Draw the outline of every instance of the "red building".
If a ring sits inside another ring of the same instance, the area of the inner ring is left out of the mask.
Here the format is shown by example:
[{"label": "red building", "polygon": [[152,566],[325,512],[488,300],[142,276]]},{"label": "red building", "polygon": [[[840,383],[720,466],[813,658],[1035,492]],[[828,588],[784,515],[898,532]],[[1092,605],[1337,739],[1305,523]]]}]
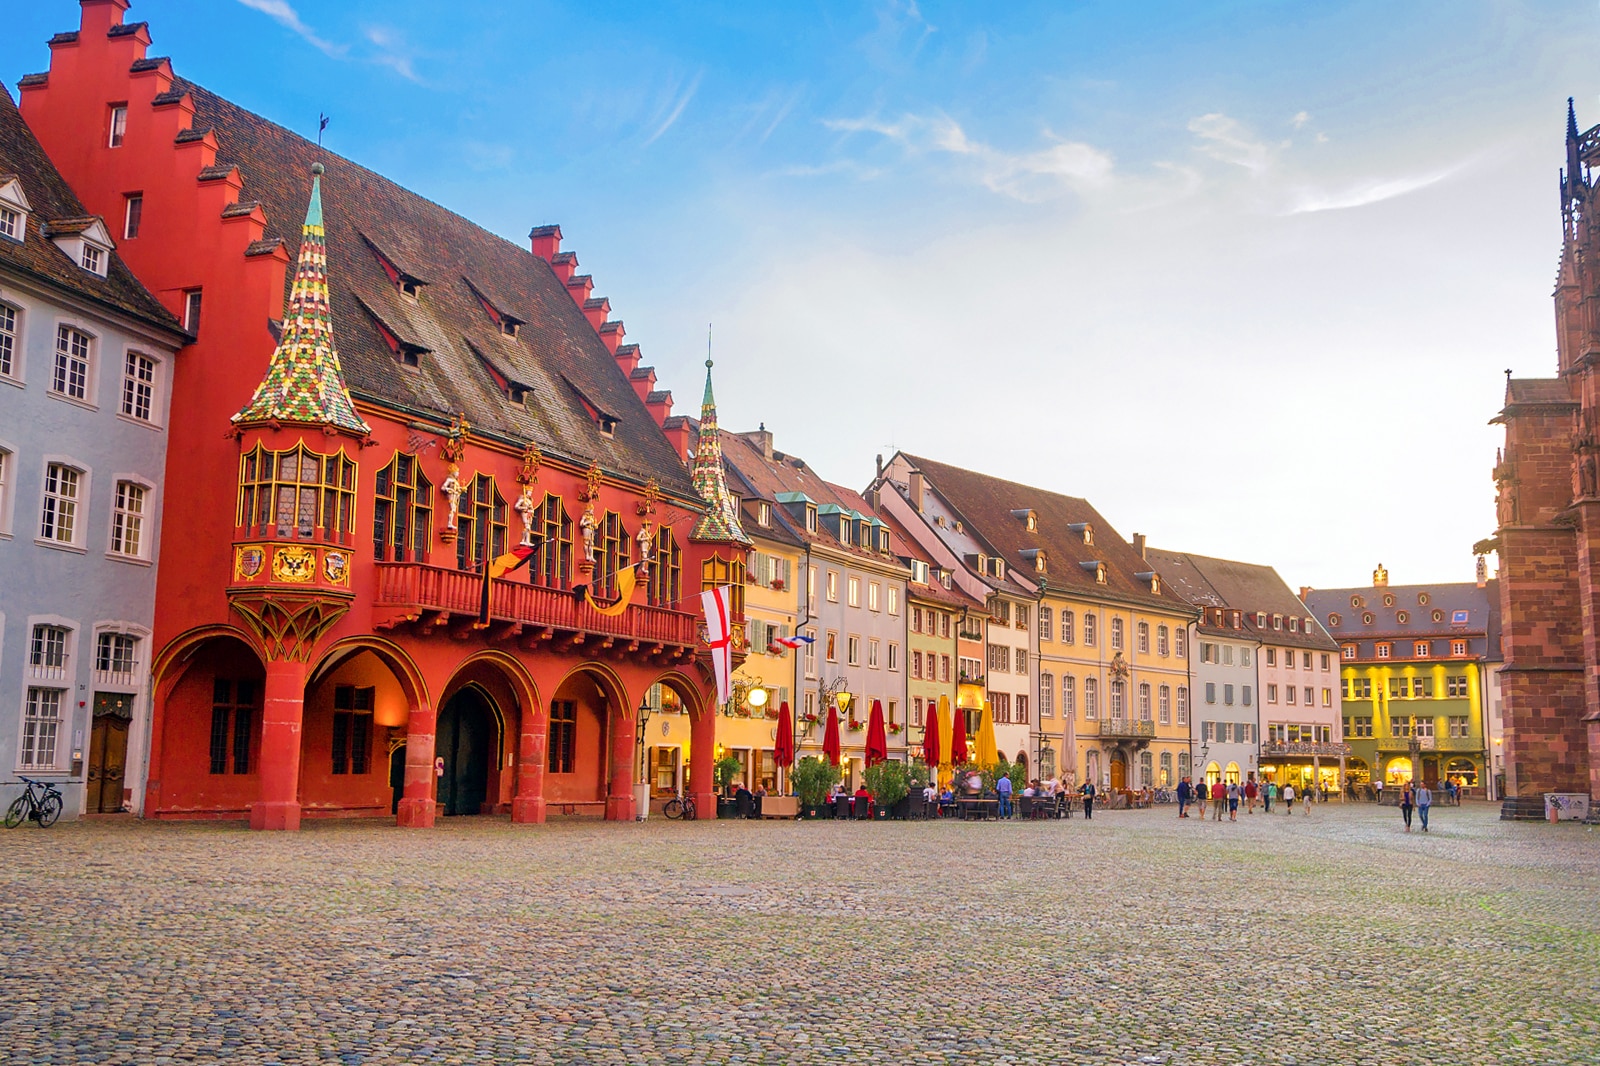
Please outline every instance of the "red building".
[{"label": "red building", "polygon": [[[142,223],[118,252],[196,338],[175,373],[154,639],[152,749],[144,814],[159,818],[248,817],[256,828],[297,828],[302,816],[397,814],[401,825],[431,826],[436,815],[509,812],[516,821],[542,822],[548,810],[633,818],[637,707],[645,700],[691,715],[690,787],[711,811],[715,687],[698,620],[701,589],[744,582],[745,537],[723,521],[721,465],[690,480],[682,431],[663,430],[673,405],[583,274],[555,226],[535,229],[525,250],[351,162],[175,76],[169,59],[147,57],[148,27],[122,22],[128,0],[83,0],[81,29],[52,38],[50,71],[21,79],[21,108],[32,129],[93,213],[122,220],[129,197],[140,196]],[[534,547],[527,565],[486,583],[484,568],[522,543]],[[614,610],[631,569],[643,579],[626,607]]]},{"label": "red building", "polygon": [[1506,442],[1494,472],[1498,495],[1497,534],[1477,550],[1499,552],[1504,666],[1501,674],[1507,803],[1506,814],[1541,815],[1543,792],[1600,793],[1600,271],[1600,188],[1593,168],[1600,162],[1600,125],[1580,135],[1570,100],[1566,139],[1567,163],[1561,182],[1564,240],[1555,292],[1559,375],[1544,380],[1507,378],[1505,406],[1495,421],[1505,426]]}]

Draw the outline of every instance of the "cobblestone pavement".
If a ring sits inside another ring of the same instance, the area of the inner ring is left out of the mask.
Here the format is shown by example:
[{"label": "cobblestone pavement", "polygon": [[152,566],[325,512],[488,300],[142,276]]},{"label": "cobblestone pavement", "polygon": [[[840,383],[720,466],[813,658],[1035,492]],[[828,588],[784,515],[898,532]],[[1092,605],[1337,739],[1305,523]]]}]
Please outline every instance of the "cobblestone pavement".
[{"label": "cobblestone pavement", "polygon": [[431,833],[374,824],[312,823],[300,834],[251,834],[233,825],[74,824],[0,832],[0,1060],[9,1063],[322,1062],[736,1063],[1099,1064],[1592,1064],[1600,1058],[1600,834],[1579,825],[1502,824],[1488,805],[1438,810],[1432,834],[1403,834],[1396,811],[1365,805],[1220,824],[1177,820],[1171,807],[1047,823],[559,823],[527,828],[492,819],[453,820]]}]

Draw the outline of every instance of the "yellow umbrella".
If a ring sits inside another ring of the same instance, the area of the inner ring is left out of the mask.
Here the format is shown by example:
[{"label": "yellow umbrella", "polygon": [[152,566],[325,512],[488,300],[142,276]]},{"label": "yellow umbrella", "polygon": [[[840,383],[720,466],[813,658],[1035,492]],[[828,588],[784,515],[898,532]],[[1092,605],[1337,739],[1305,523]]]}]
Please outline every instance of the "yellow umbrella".
[{"label": "yellow umbrella", "polygon": [[992,707],[990,701],[985,700],[983,704],[976,742],[976,761],[979,766],[985,768],[995,765],[999,760],[994,730]]},{"label": "yellow umbrella", "polygon": [[940,739],[940,748],[938,770],[941,789],[949,787],[953,779],[953,766],[951,753],[953,732],[953,718],[947,695],[940,695],[936,710]]}]

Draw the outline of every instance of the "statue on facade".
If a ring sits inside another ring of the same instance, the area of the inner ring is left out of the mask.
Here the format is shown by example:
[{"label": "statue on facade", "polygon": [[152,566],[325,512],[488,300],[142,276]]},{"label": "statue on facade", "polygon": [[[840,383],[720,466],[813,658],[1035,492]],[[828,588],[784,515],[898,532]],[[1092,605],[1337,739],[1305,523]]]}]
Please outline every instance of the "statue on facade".
[{"label": "statue on facade", "polygon": [[596,531],[599,525],[591,505],[584,512],[579,522],[584,557],[585,569],[592,569],[596,561]]},{"label": "statue on facade", "polygon": [[538,508],[533,499],[533,484],[524,484],[521,493],[513,506],[521,521],[523,529],[521,544],[525,546],[533,545],[534,541],[532,527]]},{"label": "statue on facade", "polygon": [[464,486],[460,479],[460,470],[457,464],[451,463],[447,477],[440,483],[440,491],[447,500],[448,512],[442,535],[446,541],[453,539],[457,529],[459,510],[459,502],[464,490]]},{"label": "statue on facade", "polygon": [[650,568],[654,553],[654,536],[647,522],[640,529],[636,536],[638,551],[637,577],[640,583],[647,582],[649,578]]}]

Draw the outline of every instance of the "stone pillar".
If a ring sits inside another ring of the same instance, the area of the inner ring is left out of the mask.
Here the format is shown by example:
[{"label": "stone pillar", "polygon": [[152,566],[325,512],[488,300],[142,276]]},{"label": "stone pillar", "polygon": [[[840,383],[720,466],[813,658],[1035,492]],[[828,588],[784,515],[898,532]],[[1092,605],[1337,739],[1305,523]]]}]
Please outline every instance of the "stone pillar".
[{"label": "stone pillar", "polygon": [[713,777],[715,757],[715,736],[716,716],[714,711],[708,710],[692,720],[691,732],[690,774],[693,799],[697,809],[697,818],[714,819],[716,815],[716,795]]},{"label": "stone pillar", "polygon": [[301,811],[298,795],[304,693],[307,667],[304,661],[276,659],[266,665],[262,722],[259,800],[251,806],[250,827],[259,830],[296,830],[300,827]]},{"label": "stone pillar", "polygon": [[437,709],[432,707],[419,707],[411,711],[408,726],[404,785],[397,815],[397,824],[403,827],[428,828],[435,824],[437,778],[434,766],[436,747]]},{"label": "stone pillar", "polygon": [[611,744],[610,745],[608,791],[605,816],[607,820],[632,821],[636,818],[636,806],[633,790],[636,742],[634,728],[634,717],[619,708],[610,715]]},{"label": "stone pillar", "polygon": [[548,718],[539,708],[529,708],[523,716],[524,727],[520,737],[517,789],[512,808],[513,823],[542,824],[546,819],[546,802],[543,796],[544,778],[547,766]]}]

